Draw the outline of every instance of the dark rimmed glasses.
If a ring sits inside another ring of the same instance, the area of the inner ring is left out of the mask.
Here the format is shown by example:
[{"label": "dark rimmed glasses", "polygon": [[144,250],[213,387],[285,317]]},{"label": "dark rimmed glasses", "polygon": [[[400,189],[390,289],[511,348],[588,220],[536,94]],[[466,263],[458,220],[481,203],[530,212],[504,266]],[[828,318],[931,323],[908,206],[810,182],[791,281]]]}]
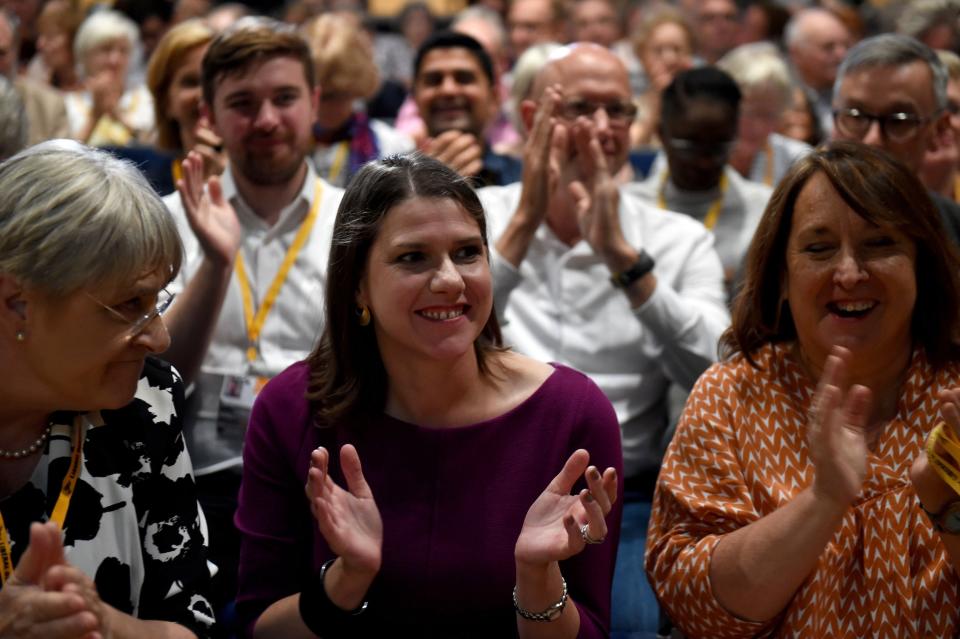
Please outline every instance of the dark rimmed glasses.
[{"label": "dark rimmed glasses", "polygon": [[603,103],[577,99],[573,99],[559,104],[558,115],[562,118],[568,120],[574,120],[581,116],[592,118],[601,107],[611,122],[620,125],[627,125],[632,123],[638,112],[637,106],[632,101],[618,101]]},{"label": "dark rimmed glasses", "polygon": [[920,116],[916,114],[905,112],[898,112],[882,115],[871,114],[857,108],[845,108],[833,110],[834,123],[840,133],[851,138],[862,140],[874,122],[878,122],[882,135],[893,142],[903,142],[913,137],[922,126],[938,117],[942,111],[937,111],[929,116]]}]

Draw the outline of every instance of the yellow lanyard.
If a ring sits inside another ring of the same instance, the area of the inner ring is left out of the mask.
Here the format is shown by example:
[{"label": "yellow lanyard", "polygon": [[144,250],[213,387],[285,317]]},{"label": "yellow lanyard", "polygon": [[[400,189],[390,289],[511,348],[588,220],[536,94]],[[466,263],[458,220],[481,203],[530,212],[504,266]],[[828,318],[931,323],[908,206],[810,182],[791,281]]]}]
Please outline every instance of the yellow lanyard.
[{"label": "yellow lanyard", "polygon": [[[75,418],[72,439],[72,450],[70,466],[63,480],[60,493],[49,520],[55,522],[62,531],[71,499],[81,472],[81,457],[83,445],[79,418]],[[4,584],[13,572],[12,555],[8,534],[1,513],[0,516],[0,584]]]},{"label": "yellow lanyard", "polygon": [[338,177],[342,169],[346,159],[349,145],[347,141],[343,141],[338,144],[335,156],[328,175],[328,181],[335,184]]},{"label": "yellow lanyard", "polygon": [[954,181],[953,196],[954,194],[954,201],[960,202],[960,176],[957,176]]},{"label": "yellow lanyard", "polygon": [[772,147],[768,141],[765,147],[766,163],[765,167],[764,184],[769,186],[773,186],[773,156]]},{"label": "yellow lanyard", "polygon": [[[926,451],[928,459],[937,473],[956,493],[960,496],[960,469],[957,464],[960,460],[960,444],[952,428],[941,422],[933,430],[928,437],[926,443]],[[939,442],[947,454],[948,458],[943,457],[936,450],[936,446]]]},{"label": "yellow lanyard", "polygon": [[259,308],[255,310],[252,291],[245,270],[242,252],[238,252],[234,269],[240,286],[248,338],[247,358],[250,362],[256,360],[258,340],[267,316],[276,300],[283,285],[299,253],[309,236],[318,214],[322,190],[322,182],[317,179],[311,208],[289,248],[283,261]]},{"label": "yellow lanyard", "polygon": [[[704,226],[709,230],[712,230],[716,224],[720,214],[727,186],[727,177],[725,173],[721,175],[719,185],[720,191],[720,195],[711,205],[703,221]],[[665,188],[669,175],[669,171],[665,171],[661,185],[658,204],[661,209],[668,209],[665,197]]]},{"label": "yellow lanyard", "polygon": [[173,183],[175,188],[178,181],[182,179],[183,175],[182,166],[181,161],[182,163],[182,158],[178,158],[173,161],[171,166],[172,170]]}]

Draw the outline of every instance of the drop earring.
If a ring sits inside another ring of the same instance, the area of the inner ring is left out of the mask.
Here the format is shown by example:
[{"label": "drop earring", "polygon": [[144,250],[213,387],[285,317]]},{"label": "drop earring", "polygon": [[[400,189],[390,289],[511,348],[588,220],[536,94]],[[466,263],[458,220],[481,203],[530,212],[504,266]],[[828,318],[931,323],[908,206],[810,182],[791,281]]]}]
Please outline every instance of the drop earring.
[{"label": "drop earring", "polygon": [[26,338],[26,333],[22,330],[18,330],[15,335],[16,341],[20,342],[24,342]]},{"label": "drop earring", "polygon": [[371,319],[369,309],[366,305],[358,304],[356,311],[358,318],[358,322],[360,326],[365,326],[369,325]]}]

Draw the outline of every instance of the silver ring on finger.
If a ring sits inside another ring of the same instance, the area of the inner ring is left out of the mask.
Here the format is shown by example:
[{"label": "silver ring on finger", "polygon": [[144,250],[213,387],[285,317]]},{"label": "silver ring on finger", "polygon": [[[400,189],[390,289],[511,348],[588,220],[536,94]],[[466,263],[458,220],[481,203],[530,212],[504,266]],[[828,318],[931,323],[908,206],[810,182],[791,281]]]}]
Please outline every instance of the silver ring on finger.
[{"label": "silver ring on finger", "polygon": [[582,524],[579,529],[581,537],[585,544],[591,545],[600,544],[604,542],[604,538],[596,539],[590,536],[589,531],[589,524]]}]

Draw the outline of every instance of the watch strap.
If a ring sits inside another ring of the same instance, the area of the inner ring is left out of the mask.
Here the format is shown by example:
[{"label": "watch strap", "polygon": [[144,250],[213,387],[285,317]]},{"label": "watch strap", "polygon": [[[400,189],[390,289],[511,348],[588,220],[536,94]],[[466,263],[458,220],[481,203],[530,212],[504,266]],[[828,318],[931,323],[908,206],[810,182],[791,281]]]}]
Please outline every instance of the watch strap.
[{"label": "watch strap", "polygon": [[646,251],[641,250],[637,261],[627,269],[621,272],[613,273],[610,278],[611,282],[615,288],[619,288],[623,289],[628,287],[634,282],[652,271],[655,265],[654,259]]},{"label": "watch strap", "polygon": [[945,503],[939,511],[935,513],[927,510],[921,501],[920,506],[931,522],[937,531],[952,535],[956,535],[960,534],[960,524],[956,525],[946,525],[946,518],[950,511],[960,508],[960,498],[955,498]]}]

